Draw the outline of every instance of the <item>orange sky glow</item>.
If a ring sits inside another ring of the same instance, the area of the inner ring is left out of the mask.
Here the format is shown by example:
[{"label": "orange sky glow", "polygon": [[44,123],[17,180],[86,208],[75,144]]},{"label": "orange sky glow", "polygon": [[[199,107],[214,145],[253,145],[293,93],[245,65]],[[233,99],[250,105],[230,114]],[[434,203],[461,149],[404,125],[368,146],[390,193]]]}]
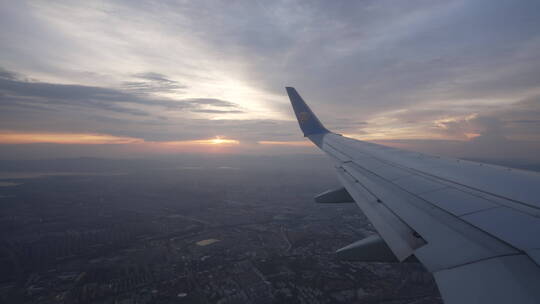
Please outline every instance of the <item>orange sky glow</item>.
[{"label": "orange sky glow", "polygon": [[229,153],[240,152],[247,153],[264,149],[281,149],[281,147],[304,148],[312,148],[312,143],[306,140],[298,141],[271,141],[241,142],[240,140],[217,136],[213,138],[205,139],[170,141],[147,141],[141,138],[116,136],[107,134],[91,133],[63,133],[41,132],[30,132],[0,131],[0,145],[52,144],[69,145],[116,145],[129,147],[130,151],[166,153],[186,152],[199,153]]},{"label": "orange sky glow", "polygon": [[106,134],[78,133],[26,133],[20,132],[0,131],[0,144],[23,144],[44,143],[67,144],[125,144],[142,143],[143,139],[128,137],[120,137]]}]

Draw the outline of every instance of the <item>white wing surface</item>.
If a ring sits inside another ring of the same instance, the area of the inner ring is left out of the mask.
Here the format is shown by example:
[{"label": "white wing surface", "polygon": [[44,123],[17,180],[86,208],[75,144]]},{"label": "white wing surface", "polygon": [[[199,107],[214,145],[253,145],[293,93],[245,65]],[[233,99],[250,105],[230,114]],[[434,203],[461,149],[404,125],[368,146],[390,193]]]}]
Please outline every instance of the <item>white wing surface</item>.
[{"label": "white wing surface", "polygon": [[353,199],[373,224],[380,236],[358,241],[337,252],[346,256],[355,255],[366,261],[380,260],[387,260],[389,250],[398,261],[416,258],[434,275],[445,303],[540,303],[540,174],[462,160],[427,155],[393,148],[343,137],[327,130],[309,108],[294,88],[287,87],[287,91],[301,128],[305,135],[334,160],[337,174],[345,189],[334,193],[325,193],[320,201]]}]

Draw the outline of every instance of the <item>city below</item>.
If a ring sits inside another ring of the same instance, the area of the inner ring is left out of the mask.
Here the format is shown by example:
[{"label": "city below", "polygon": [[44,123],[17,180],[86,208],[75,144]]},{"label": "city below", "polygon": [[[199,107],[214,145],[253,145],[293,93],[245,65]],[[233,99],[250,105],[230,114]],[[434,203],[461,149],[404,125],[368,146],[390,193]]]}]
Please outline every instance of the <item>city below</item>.
[{"label": "city below", "polygon": [[3,162],[0,177],[0,234],[0,299],[2,303],[352,303],[442,303],[432,276],[419,263],[373,263],[342,261],[333,254],[336,250],[373,233],[373,228],[355,204],[324,205],[313,203],[313,196],[338,184],[330,163],[321,155],[303,156],[245,157],[184,158],[172,160],[106,160],[85,158],[50,161],[19,161]]}]

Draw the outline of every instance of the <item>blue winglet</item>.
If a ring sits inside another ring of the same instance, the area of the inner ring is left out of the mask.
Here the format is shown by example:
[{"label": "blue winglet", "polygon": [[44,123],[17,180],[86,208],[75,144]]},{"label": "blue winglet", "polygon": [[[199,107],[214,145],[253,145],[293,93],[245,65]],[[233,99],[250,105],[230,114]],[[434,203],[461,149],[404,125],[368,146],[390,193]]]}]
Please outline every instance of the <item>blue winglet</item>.
[{"label": "blue winglet", "polygon": [[312,136],[310,135],[329,133],[329,130],[324,127],[323,125],[298,93],[293,87],[286,87],[287,92],[289,97],[300,127],[303,132],[305,137]]}]

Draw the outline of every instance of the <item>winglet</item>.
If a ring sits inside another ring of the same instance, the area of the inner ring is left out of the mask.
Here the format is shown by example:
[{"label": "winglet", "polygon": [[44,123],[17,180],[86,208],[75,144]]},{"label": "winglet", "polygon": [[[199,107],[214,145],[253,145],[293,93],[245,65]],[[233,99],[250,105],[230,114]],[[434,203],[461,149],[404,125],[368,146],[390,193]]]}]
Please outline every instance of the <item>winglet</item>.
[{"label": "winglet", "polygon": [[329,130],[324,127],[323,125],[298,93],[293,87],[286,87],[287,92],[289,97],[300,127],[303,132],[305,137],[307,137],[311,135],[329,133]]}]

